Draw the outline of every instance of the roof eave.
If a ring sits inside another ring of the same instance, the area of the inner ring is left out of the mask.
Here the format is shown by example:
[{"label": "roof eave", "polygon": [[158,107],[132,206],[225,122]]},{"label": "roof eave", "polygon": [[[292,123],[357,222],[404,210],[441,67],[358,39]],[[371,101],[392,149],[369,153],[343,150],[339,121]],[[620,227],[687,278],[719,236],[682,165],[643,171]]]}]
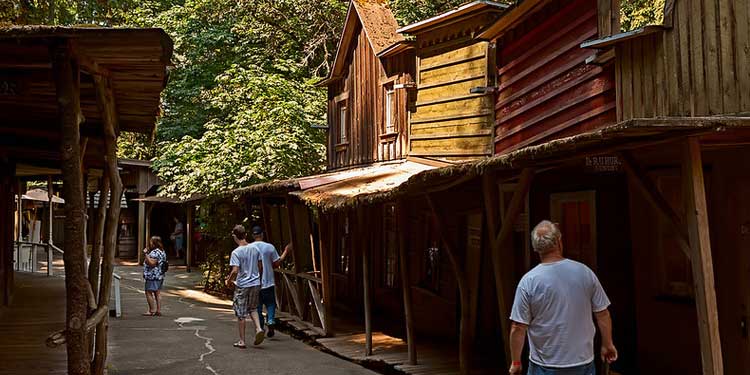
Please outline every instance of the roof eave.
[{"label": "roof eave", "polygon": [[412,34],[424,31],[432,28],[446,21],[488,8],[494,8],[498,10],[504,10],[509,8],[509,5],[492,1],[484,0],[479,0],[460,6],[457,8],[430,18],[405,26],[397,30],[398,33],[407,34]]},{"label": "roof eave", "polygon": [[602,49],[621,43],[628,40],[639,38],[659,32],[663,31],[668,28],[663,25],[648,25],[643,27],[626,32],[616,34],[602,38],[583,42],[579,47],[583,48]]}]

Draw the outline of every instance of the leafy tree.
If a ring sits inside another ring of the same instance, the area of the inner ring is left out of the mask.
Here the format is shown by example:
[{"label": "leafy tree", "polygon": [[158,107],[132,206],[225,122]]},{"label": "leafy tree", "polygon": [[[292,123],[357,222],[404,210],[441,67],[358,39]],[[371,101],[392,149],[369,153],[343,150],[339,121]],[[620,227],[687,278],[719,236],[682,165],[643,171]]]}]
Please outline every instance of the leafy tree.
[{"label": "leafy tree", "polygon": [[628,31],[642,27],[651,24],[659,24],[663,23],[665,0],[623,0],[621,3],[621,31]]},{"label": "leafy tree", "polygon": [[468,1],[464,0],[390,0],[389,2],[395,17],[400,25],[404,26],[439,14],[452,9]]},{"label": "leafy tree", "polygon": [[219,85],[205,94],[212,110],[225,115],[216,117],[206,124],[206,130],[201,137],[184,136],[179,142],[164,144],[162,155],[155,160],[154,167],[162,179],[168,181],[165,187],[168,194],[186,196],[196,193],[212,193],[270,180],[299,176],[318,171],[323,167],[324,153],[324,134],[317,127],[324,125],[324,98],[322,92],[308,83],[302,83],[287,79],[282,74],[265,72],[260,68],[234,66],[217,79]]}]

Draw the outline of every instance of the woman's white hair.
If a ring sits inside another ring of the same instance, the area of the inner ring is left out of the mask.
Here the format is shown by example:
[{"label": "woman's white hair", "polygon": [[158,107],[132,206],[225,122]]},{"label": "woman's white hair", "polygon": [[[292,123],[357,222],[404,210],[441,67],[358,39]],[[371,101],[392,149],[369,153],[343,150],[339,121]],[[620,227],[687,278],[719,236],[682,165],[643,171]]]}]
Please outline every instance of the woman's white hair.
[{"label": "woman's white hair", "polygon": [[540,253],[546,253],[554,249],[558,246],[558,242],[561,237],[560,231],[557,225],[547,220],[543,220],[535,226],[531,233],[531,240],[534,251]]}]

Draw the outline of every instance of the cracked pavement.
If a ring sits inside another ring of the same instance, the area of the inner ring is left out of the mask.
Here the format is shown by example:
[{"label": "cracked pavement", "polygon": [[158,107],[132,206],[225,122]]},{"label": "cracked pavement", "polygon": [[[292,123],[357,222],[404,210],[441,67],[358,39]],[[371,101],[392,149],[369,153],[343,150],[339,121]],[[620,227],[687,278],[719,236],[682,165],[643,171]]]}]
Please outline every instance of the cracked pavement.
[{"label": "cracked pavement", "polygon": [[231,302],[205,294],[195,287],[200,278],[199,272],[185,273],[184,268],[169,269],[162,293],[162,317],[140,316],[147,310],[140,267],[120,266],[114,271],[122,277],[121,287],[123,314],[122,318],[110,318],[108,371],[109,375],[146,374],[207,374],[212,375],[235,374],[377,374],[360,366],[322,352],[281,332],[266,340],[259,346],[250,345],[244,350],[231,347],[238,338],[236,321],[231,308]]}]

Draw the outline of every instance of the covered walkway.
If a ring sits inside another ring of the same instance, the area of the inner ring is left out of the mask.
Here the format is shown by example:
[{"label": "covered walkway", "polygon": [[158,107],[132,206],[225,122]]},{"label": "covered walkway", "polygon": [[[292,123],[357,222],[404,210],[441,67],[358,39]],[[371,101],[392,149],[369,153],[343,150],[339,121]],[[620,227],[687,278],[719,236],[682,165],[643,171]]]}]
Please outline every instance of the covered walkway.
[{"label": "covered walkway", "polygon": [[33,274],[19,271],[15,276],[15,288],[13,302],[9,307],[0,308],[0,364],[0,374],[24,374],[28,375],[43,374],[67,374],[65,346],[61,346],[53,349],[46,347],[45,340],[52,333],[65,327],[65,281],[64,276],[49,277],[40,273]]}]

